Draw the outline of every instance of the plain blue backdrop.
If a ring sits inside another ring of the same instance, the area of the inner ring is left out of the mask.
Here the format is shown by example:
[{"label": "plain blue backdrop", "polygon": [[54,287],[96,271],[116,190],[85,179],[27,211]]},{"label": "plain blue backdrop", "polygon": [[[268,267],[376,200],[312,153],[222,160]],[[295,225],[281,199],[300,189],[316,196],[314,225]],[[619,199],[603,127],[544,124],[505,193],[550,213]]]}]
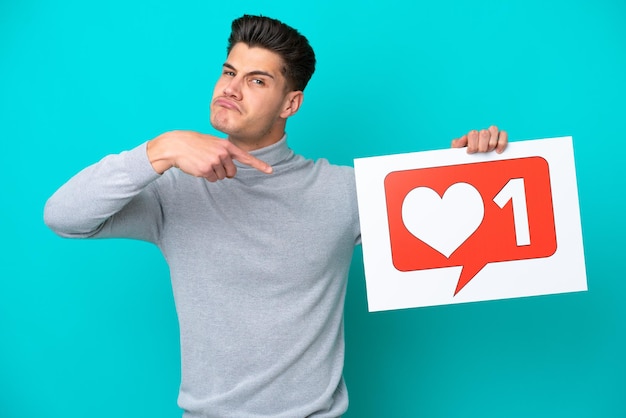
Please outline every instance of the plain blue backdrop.
[{"label": "plain blue backdrop", "polygon": [[572,135],[574,141],[589,292],[376,313],[368,313],[360,247],[353,260],[346,303],[346,378],[352,402],[346,417],[626,417],[626,280],[623,272],[624,198],[623,126],[626,119],[626,5],[623,1],[453,0],[436,2],[374,1],[263,2],[151,1],[3,0],[0,4],[0,164],[3,180],[0,226],[4,246],[0,253],[0,418],[71,417],[180,417],[176,402],[180,374],[177,324],[166,265],[155,246],[129,240],[74,241],[57,238],[42,222],[42,208],[49,195],[75,172],[107,154],[128,149],[169,129],[192,129],[211,133],[207,106],[223,60],[231,20],[245,13],[275,16],[304,32],[316,50],[319,68],[307,88],[303,109],[287,123],[291,147],[303,155],[351,166],[352,158],[449,147],[450,139],[494,123],[507,130],[512,140]]}]

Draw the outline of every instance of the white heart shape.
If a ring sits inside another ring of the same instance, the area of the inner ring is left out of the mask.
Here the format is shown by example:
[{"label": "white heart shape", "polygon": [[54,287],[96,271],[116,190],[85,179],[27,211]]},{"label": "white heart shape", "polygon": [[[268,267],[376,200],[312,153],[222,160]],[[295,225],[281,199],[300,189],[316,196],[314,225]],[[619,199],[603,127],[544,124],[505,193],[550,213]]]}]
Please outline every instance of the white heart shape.
[{"label": "white heart shape", "polygon": [[412,190],[405,196],[402,206],[402,218],[405,226],[411,234],[448,258],[458,248],[475,232],[482,222],[484,215],[484,203],[480,194],[476,188],[470,184],[461,182],[451,185],[441,198],[434,190],[427,187],[419,187]]}]

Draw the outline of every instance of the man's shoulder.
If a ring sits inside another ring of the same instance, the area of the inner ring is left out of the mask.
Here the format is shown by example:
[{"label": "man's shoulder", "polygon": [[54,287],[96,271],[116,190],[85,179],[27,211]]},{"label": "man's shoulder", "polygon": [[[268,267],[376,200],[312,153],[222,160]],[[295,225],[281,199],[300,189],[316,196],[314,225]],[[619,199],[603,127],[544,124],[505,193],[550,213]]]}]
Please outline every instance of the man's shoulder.
[{"label": "man's shoulder", "polygon": [[323,177],[327,181],[337,181],[343,183],[348,183],[350,184],[354,183],[354,171],[353,167],[332,163],[328,160],[324,158],[321,158],[314,161],[310,160],[310,169],[316,173],[319,177]]},{"label": "man's shoulder", "polygon": [[342,173],[349,176],[354,176],[354,169],[350,166],[332,163],[328,160],[324,158],[321,158],[314,161],[311,160],[315,166],[321,169],[334,173]]}]

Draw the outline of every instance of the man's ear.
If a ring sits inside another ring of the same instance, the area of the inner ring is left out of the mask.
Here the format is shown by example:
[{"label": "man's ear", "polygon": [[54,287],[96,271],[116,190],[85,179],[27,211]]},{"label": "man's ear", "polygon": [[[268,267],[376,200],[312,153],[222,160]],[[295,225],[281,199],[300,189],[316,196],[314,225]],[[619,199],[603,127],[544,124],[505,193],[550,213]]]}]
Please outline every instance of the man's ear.
[{"label": "man's ear", "polygon": [[284,106],[280,116],[285,119],[295,114],[299,109],[303,101],[303,96],[304,96],[302,91],[290,91],[285,98]]}]

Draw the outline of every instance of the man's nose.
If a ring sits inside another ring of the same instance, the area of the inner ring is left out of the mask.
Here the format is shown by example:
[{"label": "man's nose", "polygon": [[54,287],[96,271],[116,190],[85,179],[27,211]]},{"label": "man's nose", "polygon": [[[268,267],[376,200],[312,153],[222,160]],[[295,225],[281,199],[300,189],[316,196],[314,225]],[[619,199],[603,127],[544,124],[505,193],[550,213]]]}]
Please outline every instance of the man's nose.
[{"label": "man's nose", "polygon": [[230,79],[230,80],[225,86],[223,91],[225,95],[230,97],[239,98],[241,97],[241,85],[242,81],[239,77],[235,76]]}]

